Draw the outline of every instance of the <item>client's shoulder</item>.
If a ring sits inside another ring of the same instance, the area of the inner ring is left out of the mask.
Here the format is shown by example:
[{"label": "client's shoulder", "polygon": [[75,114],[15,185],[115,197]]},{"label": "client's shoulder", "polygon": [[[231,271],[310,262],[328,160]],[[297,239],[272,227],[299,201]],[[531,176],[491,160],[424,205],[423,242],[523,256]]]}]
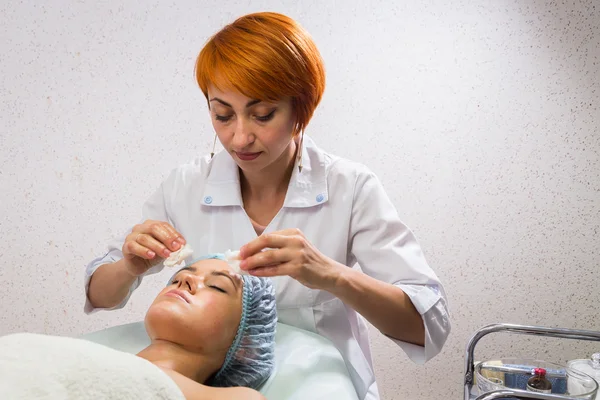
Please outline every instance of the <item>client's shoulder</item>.
[{"label": "client's shoulder", "polygon": [[221,394],[214,398],[220,400],[232,399],[247,400],[268,400],[261,393],[253,389],[245,387],[232,387],[228,388],[212,388],[222,390]]},{"label": "client's shoulder", "polygon": [[257,391],[253,389],[245,387],[231,387],[225,388],[206,386],[186,377],[171,369],[157,365],[161,370],[171,378],[180,389],[186,400],[267,400],[264,396]]}]

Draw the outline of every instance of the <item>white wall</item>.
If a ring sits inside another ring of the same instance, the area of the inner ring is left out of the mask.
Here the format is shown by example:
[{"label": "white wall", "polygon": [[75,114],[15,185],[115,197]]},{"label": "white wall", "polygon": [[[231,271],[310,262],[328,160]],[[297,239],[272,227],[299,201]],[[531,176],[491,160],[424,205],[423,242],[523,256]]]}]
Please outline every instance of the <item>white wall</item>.
[{"label": "white wall", "polygon": [[[148,278],[124,311],[84,316],[83,269],[87,261],[102,252],[106,242],[138,221],[141,204],[174,165],[211,150],[212,134],[204,99],[193,78],[193,60],[208,36],[239,15],[262,10],[281,11],[299,20],[313,35],[325,59],[329,86],[308,132],[328,151],[364,162],[378,173],[399,211],[419,237],[429,261],[446,284],[455,328],[443,354],[425,366],[413,366],[399,349],[375,332],[372,339],[378,378],[385,399],[416,399],[461,398],[463,350],[469,336],[482,325],[497,322],[526,323],[600,330],[599,250],[600,220],[600,7],[595,0],[548,2],[539,0],[426,2],[392,1],[381,2],[265,1],[52,1],[5,1],[0,4],[0,203],[1,207],[0,335],[23,330],[70,336],[140,319],[166,275]],[[500,335],[483,341],[481,357],[528,355],[558,361],[585,356],[597,346]]]}]

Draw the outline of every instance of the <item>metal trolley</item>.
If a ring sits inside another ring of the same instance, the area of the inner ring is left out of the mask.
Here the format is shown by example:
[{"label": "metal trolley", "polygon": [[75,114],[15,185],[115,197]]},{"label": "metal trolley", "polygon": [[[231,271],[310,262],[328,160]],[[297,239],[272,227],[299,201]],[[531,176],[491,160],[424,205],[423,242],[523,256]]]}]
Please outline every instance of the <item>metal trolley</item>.
[{"label": "metal trolley", "polygon": [[517,389],[511,389],[497,390],[477,396],[473,393],[474,375],[475,368],[474,361],[474,352],[476,344],[486,335],[496,332],[506,332],[520,334],[579,340],[593,341],[600,342],[600,332],[592,331],[567,329],[565,328],[553,328],[534,326],[529,326],[510,324],[494,324],[482,328],[475,333],[467,345],[465,357],[464,392],[464,400],[482,400],[507,399],[530,399],[553,400],[579,400],[572,397],[553,394],[544,394],[525,391]]}]

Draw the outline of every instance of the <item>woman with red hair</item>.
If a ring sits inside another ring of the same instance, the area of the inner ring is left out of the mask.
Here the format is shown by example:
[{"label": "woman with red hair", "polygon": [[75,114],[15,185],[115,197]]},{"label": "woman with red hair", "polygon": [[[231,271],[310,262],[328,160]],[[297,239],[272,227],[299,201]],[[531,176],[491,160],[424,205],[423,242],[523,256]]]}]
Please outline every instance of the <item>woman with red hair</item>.
[{"label": "woman with red hair", "polygon": [[324,91],[325,73],[322,58],[310,35],[291,18],[275,13],[258,13],[241,17],[214,35],[200,52],[196,64],[196,79],[206,99],[215,134],[224,149],[175,168],[144,205],[142,222],[124,236],[110,243],[107,254],[92,261],[86,269],[86,310],[122,308],[145,275],[161,271],[164,259],[187,244],[196,254],[206,254],[227,249],[240,249],[241,269],[255,276],[272,278],[275,284],[279,321],[323,335],[334,343],[343,356],[360,399],[378,399],[365,319],[400,346],[413,361],[423,363],[439,353],[451,331],[444,289],[433,270],[429,266],[413,234],[402,222],[377,177],[366,166],[332,155],[319,148],[305,132]]}]

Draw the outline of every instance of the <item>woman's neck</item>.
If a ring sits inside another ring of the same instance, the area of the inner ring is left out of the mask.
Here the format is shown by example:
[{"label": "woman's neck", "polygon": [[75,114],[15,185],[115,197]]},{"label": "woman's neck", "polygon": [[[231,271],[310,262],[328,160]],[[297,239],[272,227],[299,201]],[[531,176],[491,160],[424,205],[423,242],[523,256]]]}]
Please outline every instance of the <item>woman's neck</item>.
[{"label": "woman's neck", "polygon": [[254,171],[248,172],[240,170],[240,177],[243,193],[259,197],[267,197],[282,193],[286,193],[294,168],[297,149],[297,144],[294,138],[279,158],[265,169],[258,171]]},{"label": "woman's neck", "polygon": [[204,354],[192,352],[177,344],[168,341],[156,340],[151,344],[136,355],[143,358],[164,369],[168,369],[176,372],[199,383],[205,383],[219,368],[214,358]]}]

